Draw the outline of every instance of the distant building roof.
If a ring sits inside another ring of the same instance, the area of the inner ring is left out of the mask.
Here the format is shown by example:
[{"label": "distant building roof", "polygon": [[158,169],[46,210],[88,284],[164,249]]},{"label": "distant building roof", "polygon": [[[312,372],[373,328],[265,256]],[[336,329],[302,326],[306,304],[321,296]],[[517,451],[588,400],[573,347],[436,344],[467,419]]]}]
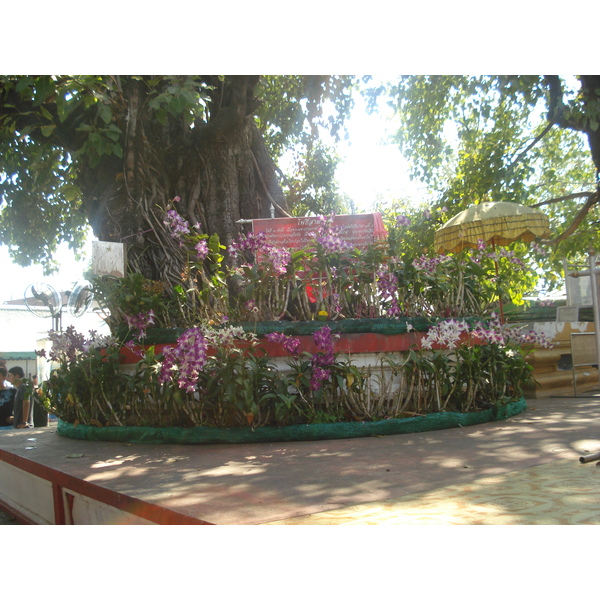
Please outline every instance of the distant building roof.
[{"label": "distant building roof", "polygon": [[16,361],[37,360],[37,355],[33,352],[0,352],[0,361]]}]

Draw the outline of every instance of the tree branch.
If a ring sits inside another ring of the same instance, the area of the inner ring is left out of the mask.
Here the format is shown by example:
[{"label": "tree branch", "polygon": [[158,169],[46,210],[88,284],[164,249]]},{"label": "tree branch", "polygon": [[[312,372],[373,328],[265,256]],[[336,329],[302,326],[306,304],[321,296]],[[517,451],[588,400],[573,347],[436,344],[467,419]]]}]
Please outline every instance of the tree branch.
[{"label": "tree branch", "polygon": [[541,206],[558,203],[564,201],[579,198],[588,198],[596,192],[579,192],[543,201],[536,204],[531,205],[532,208],[537,208]]},{"label": "tree branch", "polygon": [[226,76],[224,81],[217,81],[218,87],[210,94],[212,105],[208,122],[198,129],[198,138],[206,138],[218,141],[229,135],[234,134],[246,118],[254,112],[258,105],[253,92],[259,80],[259,76],[244,76]]},{"label": "tree branch", "polygon": [[547,85],[549,94],[548,113],[548,121],[553,124],[556,124],[563,128],[579,131],[586,131],[581,122],[573,118],[568,118],[563,99],[563,94],[562,83],[560,77],[556,75],[546,75],[544,78]]},{"label": "tree branch", "polygon": [[534,145],[535,145],[551,130],[555,123],[550,122],[539,135],[535,137],[531,143],[510,163],[509,167],[512,167],[520,161]]},{"label": "tree branch", "polygon": [[548,245],[556,247],[576,230],[587,215],[593,206],[600,202],[600,192],[596,191],[590,195],[586,202],[582,207],[579,212],[565,231],[553,239],[541,241],[544,245]]}]

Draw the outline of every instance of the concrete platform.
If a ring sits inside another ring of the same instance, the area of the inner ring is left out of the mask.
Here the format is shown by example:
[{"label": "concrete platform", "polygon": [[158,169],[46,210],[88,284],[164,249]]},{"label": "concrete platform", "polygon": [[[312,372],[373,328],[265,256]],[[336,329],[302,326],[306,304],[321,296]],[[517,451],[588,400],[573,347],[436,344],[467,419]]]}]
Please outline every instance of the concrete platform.
[{"label": "concrete platform", "polygon": [[0,430],[0,505],[25,522],[40,524],[212,524],[229,525],[294,524],[600,524],[600,468],[593,463],[579,464],[579,455],[600,452],[600,392],[588,392],[583,396],[528,400],[528,410],[507,420],[470,427],[421,433],[344,440],[212,446],[151,445],[80,441],[59,437],[54,426],[29,430]]}]

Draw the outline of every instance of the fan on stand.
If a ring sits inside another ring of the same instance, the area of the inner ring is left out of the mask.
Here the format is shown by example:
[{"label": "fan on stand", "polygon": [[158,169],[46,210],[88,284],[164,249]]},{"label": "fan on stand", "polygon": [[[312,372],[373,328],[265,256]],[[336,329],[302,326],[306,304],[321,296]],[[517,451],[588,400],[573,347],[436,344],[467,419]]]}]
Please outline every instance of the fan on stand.
[{"label": "fan on stand", "polygon": [[[53,329],[56,331],[62,331],[62,311],[64,306],[61,294],[48,284],[44,283],[35,283],[28,286],[25,292],[25,296],[24,300],[27,307],[31,312],[37,316],[43,316],[35,310],[45,306],[49,310],[53,320]],[[72,292],[67,293],[68,299],[66,306],[70,314],[75,317],[80,317],[89,309],[93,301],[94,295],[92,289],[92,285],[84,280],[77,283]]]},{"label": "fan on stand", "polygon": [[45,283],[35,283],[29,285],[25,291],[25,295],[24,300],[25,304],[30,311],[37,316],[42,316],[36,310],[42,306],[48,308],[53,320],[53,329],[56,331],[61,331],[62,313],[62,302],[60,294],[51,286]]},{"label": "fan on stand", "polygon": [[94,297],[91,284],[84,280],[77,283],[72,292],[70,293],[67,307],[71,315],[75,317],[80,317],[89,309],[93,301]]}]

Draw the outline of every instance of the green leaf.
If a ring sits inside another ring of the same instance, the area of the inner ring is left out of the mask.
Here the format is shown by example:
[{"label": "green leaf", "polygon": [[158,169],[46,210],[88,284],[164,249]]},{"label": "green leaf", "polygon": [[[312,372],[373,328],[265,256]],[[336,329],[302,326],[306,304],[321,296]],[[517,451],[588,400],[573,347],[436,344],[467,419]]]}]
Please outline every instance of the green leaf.
[{"label": "green leaf", "polygon": [[48,120],[52,121],[53,120],[53,116],[44,106],[40,106],[40,111],[43,116]]},{"label": "green leaf", "polygon": [[24,77],[20,79],[19,79],[16,84],[15,86],[15,90],[20,93],[21,92],[33,84],[33,79],[30,77]]},{"label": "green leaf", "polygon": [[108,105],[101,102],[99,102],[97,106],[98,106],[98,114],[99,116],[105,124],[109,124],[112,119],[112,111]]},{"label": "green leaf", "polygon": [[54,131],[56,127],[56,125],[52,124],[50,125],[46,125],[41,127],[41,131],[44,136],[46,137],[50,137]]},{"label": "green leaf", "polygon": [[214,253],[218,253],[221,248],[223,248],[220,244],[220,239],[218,235],[219,234],[214,234],[209,237],[208,244],[210,251]]},{"label": "green leaf", "polygon": [[63,186],[62,191],[63,195],[68,202],[71,202],[79,198],[81,194],[81,192],[77,186],[73,185],[66,185],[68,186]]},{"label": "green leaf", "polygon": [[168,119],[166,111],[164,109],[160,108],[155,113],[155,117],[156,121],[162,125],[167,125],[168,123]]}]

